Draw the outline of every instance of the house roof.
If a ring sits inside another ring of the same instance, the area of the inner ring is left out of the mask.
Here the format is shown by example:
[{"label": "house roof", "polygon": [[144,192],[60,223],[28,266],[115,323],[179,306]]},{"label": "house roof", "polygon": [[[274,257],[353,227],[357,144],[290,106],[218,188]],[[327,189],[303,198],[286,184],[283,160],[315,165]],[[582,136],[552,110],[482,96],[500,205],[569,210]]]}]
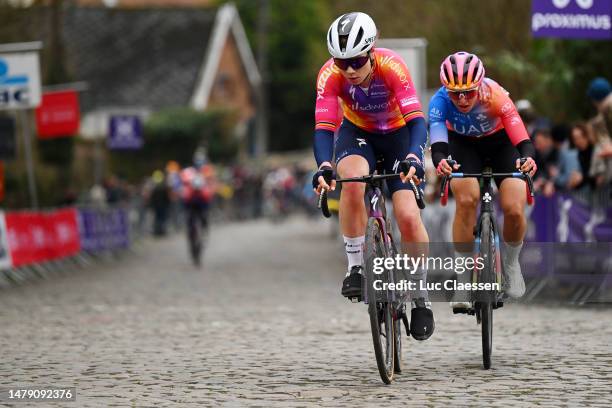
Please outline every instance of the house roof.
[{"label": "house roof", "polygon": [[89,90],[82,94],[81,105],[84,111],[107,106],[148,106],[154,109],[188,104],[196,84],[215,20],[216,10],[204,9],[146,9],[71,8],[66,11],[63,21],[63,35],[68,69],[75,81],[87,81]]},{"label": "house roof", "polygon": [[[81,93],[80,102],[82,111],[87,112],[112,108],[131,107],[151,109],[189,105],[197,109],[205,109],[216,74],[225,42],[230,33],[234,36],[247,78],[254,87],[259,86],[261,79],[235,5],[230,3],[217,8],[175,8],[131,9],[92,7],[68,7],[64,9],[62,23],[62,36],[66,60],[66,67],[73,81],[87,83],[87,92]],[[12,21],[28,39],[43,41],[43,45],[47,47],[50,36],[49,19],[50,8],[42,7],[28,12],[17,13]],[[7,29],[0,27],[0,33]]]},{"label": "house roof", "polygon": [[261,77],[236,8],[231,3],[225,5],[220,8],[216,18],[215,24],[205,57],[205,62],[196,88],[191,100],[191,106],[197,109],[205,109],[207,105],[223,49],[224,41],[230,32],[235,38],[239,54],[243,64],[247,78],[254,88],[261,86]]}]

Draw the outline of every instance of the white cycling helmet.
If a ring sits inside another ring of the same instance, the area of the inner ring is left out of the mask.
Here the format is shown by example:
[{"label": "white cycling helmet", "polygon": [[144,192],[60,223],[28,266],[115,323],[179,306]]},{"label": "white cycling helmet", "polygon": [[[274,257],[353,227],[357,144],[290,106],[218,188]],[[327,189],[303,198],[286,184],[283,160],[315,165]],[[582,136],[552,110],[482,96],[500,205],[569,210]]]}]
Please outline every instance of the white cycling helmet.
[{"label": "white cycling helmet", "polygon": [[343,59],[352,58],[370,50],[374,45],[377,35],[377,29],[375,24],[371,17],[364,13],[360,12],[353,12],[351,13],[343,14],[334,21],[328,30],[327,39],[328,50],[333,57]]}]

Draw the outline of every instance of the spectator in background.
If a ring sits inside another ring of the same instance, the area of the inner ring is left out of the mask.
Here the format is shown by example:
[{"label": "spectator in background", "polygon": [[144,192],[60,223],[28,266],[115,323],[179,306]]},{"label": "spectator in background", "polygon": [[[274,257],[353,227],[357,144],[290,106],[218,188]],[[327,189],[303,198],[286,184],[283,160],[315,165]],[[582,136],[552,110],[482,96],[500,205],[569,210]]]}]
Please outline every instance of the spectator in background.
[{"label": "spectator in background", "polygon": [[548,197],[553,195],[555,191],[571,189],[573,184],[580,182],[580,167],[576,150],[570,149],[567,142],[569,132],[569,128],[564,125],[556,125],[550,131],[546,128],[536,129],[534,133],[534,144],[536,151],[536,162],[538,166],[534,187]]},{"label": "spectator in background", "polygon": [[170,205],[170,190],[166,181],[164,173],[160,170],[155,170],[152,177],[153,186],[149,200],[149,204],[153,210],[154,216],[154,225],[153,232],[155,236],[162,236],[166,234],[166,230],[168,217],[168,213]]},{"label": "spectator in background", "polygon": [[121,199],[121,193],[120,184],[118,179],[115,175],[111,175],[104,181],[104,185],[106,192],[106,202],[110,205],[114,205],[119,203]]},{"label": "spectator in background", "polygon": [[92,206],[97,207],[105,207],[106,203],[106,191],[103,186],[99,184],[94,184],[91,188],[89,192],[89,202]]},{"label": "spectator in background", "polygon": [[610,83],[605,78],[596,78],[590,83],[587,94],[599,113],[589,121],[589,124],[593,131],[595,146],[595,150],[592,164],[591,173],[600,175],[598,182],[599,186],[606,185],[610,185],[612,181],[612,95]]},{"label": "spectator in background", "polygon": [[571,189],[580,189],[587,188],[594,189],[596,185],[596,177],[590,172],[594,150],[593,142],[588,127],[582,123],[576,123],[571,130],[571,142],[578,152],[578,159],[580,167],[580,171],[579,175],[571,177],[569,183]]},{"label": "spectator in background", "polygon": [[551,196],[555,191],[553,178],[552,175],[554,173],[553,169],[557,162],[557,152],[554,146],[550,130],[546,128],[541,128],[539,129],[535,129],[533,136],[533,141],[536,152],[536,156],[535,158],[538,170],[537,171],[534,178],[534,188],[546,196]]},{"label": "spectator in background", "polygon": [[564,124],[559,124],[554,126],[551,130],[554,148],[557,152],[557,160],[556,165],[552,168],[552,172],[551,176],[554,182],[556,189],[562,191],[571,189],[574,183],[580,183],[580,165],[578,159],[578,153],[575,149],[571,149],[569,144],[570,128]]},{"label": "spectator in background", "polygon": [[177,161],[171,160],[167,162],[165,169],[166,173],[166,181],[169,189],[170,195],[169,215],[169,219],[175,231],[179,230],[182,224],[182,212],[180,200],[181,181],[180,176],[180,166]]},{"label": "spectator in background", "polygon": [[536,115],[534,110],[530,101],[526,99],[522,99],[517,101],[515,105],[518,112],[525,126],[530,137],[533,137],[533,133],[536,129]]}]

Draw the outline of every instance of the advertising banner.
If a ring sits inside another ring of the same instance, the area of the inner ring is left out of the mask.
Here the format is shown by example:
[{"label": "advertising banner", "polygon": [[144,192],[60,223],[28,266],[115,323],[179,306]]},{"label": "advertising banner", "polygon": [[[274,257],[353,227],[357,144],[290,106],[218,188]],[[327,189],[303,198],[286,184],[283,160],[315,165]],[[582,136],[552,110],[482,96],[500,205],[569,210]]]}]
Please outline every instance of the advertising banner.
[{"label": "advertising banner", "polygon": [[65,91],[52,92],[43,94],[41,106],[36,109],[36,121],[39,139],[43,139],[71,136],[77,133],[79,129],[79,122],[80,116],[78,96],[76,91],[69,90]]},{"label": "advertising banner", "polygon": [[0,54],[0,110],[7,109],[23,109],[34,108],[40,105],[41,99],[41,89],[40,68],[38,52],[21,52],[17,53],[8,53]]},{"label": "advertising banner", "polygon": [[77,211],[69,208],[46,212],[40,212],[28,211],[7,213],[5,217],[9,248],[12,262],[15,267],[61,258],[75,254],[80,250],[80,242],[77,223]]},{"label": "advertising banner", "polygon": [[135,115],[129,116],[125,115],[113,116],[110,118],[109,129],[108,148],[114,150],[136,150],[142,148],[143,144],[143,138],[142,125],[140,117]]},{"label": "advertising banner", "polygon": [[531,19],[532,33],[533,37],[542,37],[576,39],[593,39],[608,40],[612,39],[612,0],[532,0],[532,14]]},{"label": "advertising banner", "polygon": [[79,225],[82,249],[86,251],[95,252],[127,248],[129,244],[129,224],[127,211],[123,209],[110,209],[106,210],[94,209],[81,209],[79,212]]},{"label": "advertising banner", "polygon": [[570,243],[593,242],[612,242],[612,207],[606,208],[593,208],[582,202],[565,194],[557,194],[551,197],[537,196],[535,203],[529,215],[529,223],[525,240],[531,242],[549,242]]},{"label": "advertising banner", "polygon": [[11,263],[9,247],[8,246],[7,233],[5,220],[5,216],[4,212],[0,211],[0,269],[7,269],[11,267],[12,263]]}]

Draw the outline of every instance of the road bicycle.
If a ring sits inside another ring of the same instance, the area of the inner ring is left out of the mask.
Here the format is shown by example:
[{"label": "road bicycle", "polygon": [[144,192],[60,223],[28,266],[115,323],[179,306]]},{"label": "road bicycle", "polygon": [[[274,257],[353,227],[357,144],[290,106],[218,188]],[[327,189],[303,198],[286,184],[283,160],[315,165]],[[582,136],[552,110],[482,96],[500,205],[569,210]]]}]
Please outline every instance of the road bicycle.
[{"label": "road bicycle", "polygon": [[201,205],[197,204],[191,204],[186,207],[187,217],[187,235],[189,246],[190,255],[194,265],[199,267],[201,264],[201,258],[208,236],[208,210]]},{"label": "road bicycle", "polygon": [[[367,176],[335,180],[337,184],[352,182],[366,183],[366,195],[368,219],[364,247],[364,286],[362,291],[363,299],[353,298],[352,302],[364,301],[368,308],[375,355],[379,372],[383,383],[391,384],[395,373],[401,373],[401,358],[402,354],[401,335],[401,321],[405,324],[406,334],[409,334],[409,324],[405,310],[405,304],[408,299],[408,293],[391,290],[375,290],[374,281],[379,280],[383,283],[394,283],[398,280],[394,269],[386,269],[380,274],[374,273],[374,259],[393,257],[398,253],[391,232],[391,219],[386,214],[385,198],[383,193],[385,180],[399,177],[399,174],[383,174],[380,159],[377,163],[377,169],[375,173]],[[324,189],[319,197],[318,207],[322,210],[324,216],[328,218],[332,215],[327,204],[327,193]],[[422,190],[411,181],[410,185],[418,205],[422,210],[425,206]],[[331,170],[322,176],[330,183],[331,179]]]},{"label": "road bicycle", "polygon": [[[480,213],[474,230],[475,244],[474,249],[475,259],[482,259],[482,269],[475,268],[471,270],[471,283],[480,284],[491,284],[492,290],[470,291],[470,301],[471,305],[470,309],[458,308],[453,310],[455,314],[460,313],[467,313],[476,317],[477,323],[481,325],[483,358],[484,369],[490,369],[491,363],[493,336],[493,310],[503,306],[504,295],[502,290],[495,290],[496,287],[503,288],[504,282],[500,252],[499,236],[492,202],[493,196],[491,181],[496,177],[511,177],[526,180],[526,192],[528,205],[532,205],[534,201],[533,183],[529,174],[521,172],[503,173],[493,173],[491,167],[485,167],[481,173],[470,173],[454,172],[449,176],[442,179],[440,198],[442,206],[447,204],[449,183],[452,178],[475,178],[479,179],[481,204]],[[452,168],[457,162],[450,159],[446,160]],[[521,165],[525,162],[525,158],[520,160]]]}]

